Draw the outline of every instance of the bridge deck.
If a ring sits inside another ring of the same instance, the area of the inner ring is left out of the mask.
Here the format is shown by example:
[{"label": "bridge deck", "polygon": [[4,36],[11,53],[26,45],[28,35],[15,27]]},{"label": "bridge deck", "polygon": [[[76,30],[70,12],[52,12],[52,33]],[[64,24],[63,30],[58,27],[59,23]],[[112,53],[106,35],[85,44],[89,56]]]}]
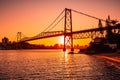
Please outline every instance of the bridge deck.
[{"label": "bridge deck", "polygon": [[[69,36],[69,34],[73,34],[73,38],[76,39],[76,36],[74,35],[79,35],[79,38],[90,38],[93,36],[96,36],[101,35],[99,36],[103,35],[101,33],[102,30],[103,32],[108,30],[109,29],[117,29],[115,32],[120,34],[120,24],[117,24],[119,25],[108,27],[96,28],[84,30],[76,31],[71,32],[73,33],[67,33]],[[32,37],[28,37],[24,38],[19,41],[20,42],[30,41],[40,39],[54,37],[63,36],[64,35],[64,31],[54,31],[50,32],[44,32],[36,36]],[[106,33],[107,32],[103,33],[105,37]],[[81,34],[81,37],[80,36]]]}]

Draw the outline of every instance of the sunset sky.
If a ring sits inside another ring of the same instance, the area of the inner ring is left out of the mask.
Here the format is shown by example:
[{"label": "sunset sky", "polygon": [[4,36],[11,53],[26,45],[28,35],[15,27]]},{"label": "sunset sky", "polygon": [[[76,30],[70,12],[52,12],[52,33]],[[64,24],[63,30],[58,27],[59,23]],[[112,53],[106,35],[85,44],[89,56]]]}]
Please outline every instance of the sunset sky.
[{"label": "sunset sky", "polygon": [[[64,8],[69,8],[95,16],[99,18],[106,19],[108,15],[110,15],[112,19],[116,19],[120,21],[120,0],[0,0],[0,42],[3,37],[8,37],[11,41],[15,41],[16,39],[17,32],[21,32],[25,35],[23,36],[31,37],[36,35],[43,31],[48,25],[52,23],[53,20],[62,12]],[[97,24],[95,24],[99,21],[95,21],[94,19],[89,19],[88,18],[81,15],[75,14],[73,12],[73,30],[79,30],[91,28],[97,27]],[[53,39],[48,39],[41,41],[43,40],[36,41],[36,43],[42,44],[46,44],[50,45],[54,43],[59,43],[61,38],[51,38]],[[57,29],[59,30],[63,30],[64,24],[65,23],[61,23],[55,30]],[[81,41],[80,41],[82,45],[84,44],[88,44],[89,39],[83,42]],[[93,20],[93,22],[91,21]]]}]

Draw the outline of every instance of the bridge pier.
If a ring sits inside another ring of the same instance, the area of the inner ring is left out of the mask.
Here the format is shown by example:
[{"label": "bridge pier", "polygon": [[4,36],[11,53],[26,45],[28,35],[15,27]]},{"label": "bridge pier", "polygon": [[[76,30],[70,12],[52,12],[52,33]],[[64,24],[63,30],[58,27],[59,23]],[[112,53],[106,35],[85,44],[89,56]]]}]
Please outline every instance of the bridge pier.
[{"label": "bridge pier", "polygon": [[63,48],[64,53],[66,50],[66,48]]}]

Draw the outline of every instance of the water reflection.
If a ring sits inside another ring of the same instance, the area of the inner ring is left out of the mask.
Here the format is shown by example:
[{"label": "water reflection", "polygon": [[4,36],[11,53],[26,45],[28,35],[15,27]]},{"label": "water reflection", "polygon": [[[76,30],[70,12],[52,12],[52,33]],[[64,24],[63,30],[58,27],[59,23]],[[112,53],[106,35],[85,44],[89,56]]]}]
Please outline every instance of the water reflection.
[{"label": "water reflection", "polygon": [[[100,68],[101,64],[100,66],[97,61],[92,57],[88,55],[82,54],[69,54],[65,53],[64,56],[64,65],[63,63],[64,67],[64,73],[63,74],[64,78],[70,79],[68,78],[73,79],[84,79],[82,78],[90,80],[89,79],[89,78],[93,80],[95,79],[96,80],[98,75],[99,77],[103,76],[104,71]],[[99,72],[98,67],[100,69],[101,69]],[[97,66],[98,68],[96,68]]]},{"label": "water reflection", "polygon": [[107,74],[104,72],[109,70],[106,68],[106,64],[104,61],[102,62],[99,61],[99,59],[97,59],[91,56],[83,54],[67,54],[68,52],[63,53],[61,50],[19,50],[21,51],[17,50],[18,51],[12,50],[14,51],[0,51],[0,80],[16,80],[23,79],[21,80],[27,79],[25,80],[39,79],[43,80],[48,79],[72,79],[89,80],[97,80],[98,76],[101,80],[107,79],[108,80],[108,78],[106,78],[103,76]]}]

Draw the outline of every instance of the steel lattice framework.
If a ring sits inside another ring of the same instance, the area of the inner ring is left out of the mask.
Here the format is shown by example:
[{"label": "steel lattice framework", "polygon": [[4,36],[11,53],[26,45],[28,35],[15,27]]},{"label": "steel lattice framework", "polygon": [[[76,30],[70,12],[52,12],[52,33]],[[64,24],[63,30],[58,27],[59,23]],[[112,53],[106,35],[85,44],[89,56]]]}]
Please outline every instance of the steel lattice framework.
[{"label": "steel lattice framework", "polygon": [[84,30],[72,32],[74,40],[75,39],[81,39],[92,38],[93,39],[97,37],[106,37],[106,34],[107,36],[109,32],[113,33],[120,34],[120,25],[115,25],[117,26],[109,26],[100,28],[96,28],[92,29]]},{"label": "steel lattice framework", "polygon": [[[107,33],[109,29],[109,27],[112,32],[113,33],[120,34],[120,25],[116,25],[118,26],[105,27],[101,28],[87,29],[88,30],[75,31],[71,33],[66,33],[66,35],[71,35],[72,34],[73,35],[73,39],[81,39],[92,38],[93,39],[97,37],[106,37]],[[63,36],[64,35],[64,31],[52,31],[50,32],[44,32],[37,35],[33,37],[25,37],[20,40],[19,41],[19,42],[23,42],[28,41],[40,39],[54,37]],[[18,35],[21,35],[21,33],[19,34],[18,32]],[[102,34],[101,32],[102,30]]]},{"label": "steel lattice framework", "polygon": [[66,45],[70,45],[71,49],[71,51],[75,51],[73,49],[73,38],[71,32],[72,34],[72,16],[71,9],[69,9],[65,8],[65,17],[64,30],[64,46],[63,51],[66,51]]}]

